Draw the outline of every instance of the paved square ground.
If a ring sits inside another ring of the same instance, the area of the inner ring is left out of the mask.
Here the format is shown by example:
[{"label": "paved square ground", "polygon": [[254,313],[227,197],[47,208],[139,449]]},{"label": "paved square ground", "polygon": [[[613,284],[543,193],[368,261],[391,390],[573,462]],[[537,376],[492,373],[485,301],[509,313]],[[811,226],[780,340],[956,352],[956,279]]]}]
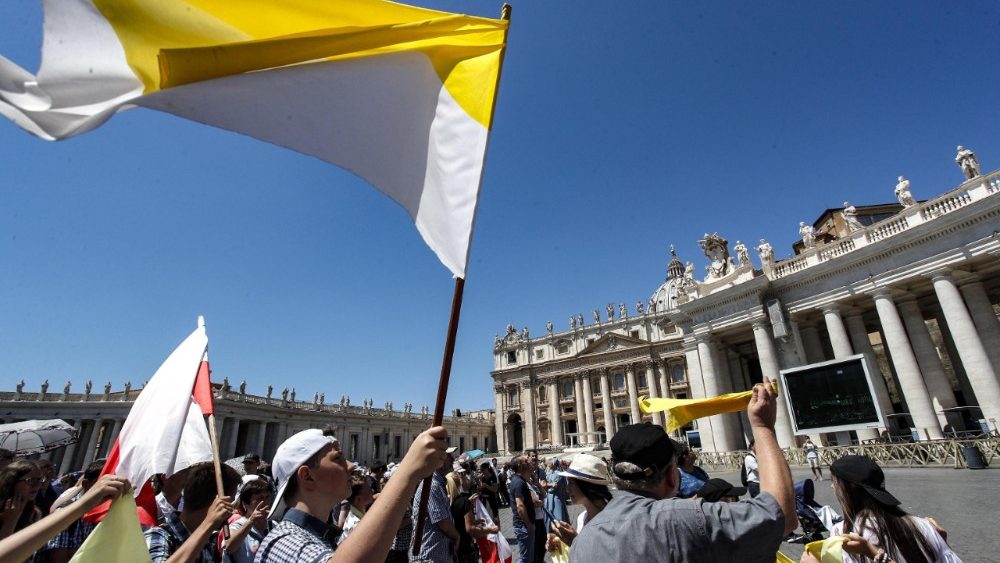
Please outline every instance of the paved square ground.
[{"label": "paved square ground", "polygon": [[[913,514],[934,517],[949,533],[949,543],[966,563],[996,563],[995,548],[998,543],[995,509],[1000,505],[1000,468],[979,470],[932,468],[886,469],[886,489],[901,500],[906,511]],[[816,482],[816,500],[822,504],[828,504],[841,512],[829,482]],[[517,545],[513,535],[510,509],[501,509],[501,527],[514,549],[516,563]],[[781,548],[784,553],[797,560],[802,552],[802,546],[785,543]],[[712,477],[719,477],[735,484],[739,484],[739,475],[735,473],[714,473]],[[793,469],[793,479],[799,480],[811,477],[809,469]],[[570,514],[574,520],[581,509],[577,506],[569,506]],[[824,476],[829,478],[828,470],[824,470]]]}]

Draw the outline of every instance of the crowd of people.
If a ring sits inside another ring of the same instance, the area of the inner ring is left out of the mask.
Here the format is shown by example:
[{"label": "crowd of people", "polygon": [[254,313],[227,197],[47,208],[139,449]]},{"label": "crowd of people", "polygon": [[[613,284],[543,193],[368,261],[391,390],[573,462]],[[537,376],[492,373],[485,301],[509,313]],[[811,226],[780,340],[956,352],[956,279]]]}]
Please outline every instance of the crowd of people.
[{"label": "crowd of people", "polygon": [[[790,470],[773,432],[777,401],[768,381],[755,387],[747,412],[754,438],[744,463],[741,486],[713,477],[697,465],[697,450],[671,439],[659,425],[638,424],[620,428],[611,441],[610,460],[581,452],[567,462],[555,457],[544,463],[532,449],[505,462],[468,459],[447,445],[447,431],[439,426],[418,435],[402,461],[371,468],[358,467],[347,459],[333,428],[304,430],[282,442],[270,464],[251,453],[243,459],[243,475],[232,467],[207,461],[153,480],[156,496],[156,523],[142,532],[153,563],[270,563],[334,561],[468,563],[504,563],[514,552],[500,528],[500,509],[510,507],[517,563],[543,562],[547,553],[570,562],[651,561],[773,561],[781,544],[798,526],[799,513]],[[10,452],[0,451],[0,563],[68,561],[97,526],[81,517],[93,507],[133,489],[124,478],[101,474],[101,461],[57,479],[51,462],[15,458]],[[845,562],[961,562],[947,542],[947,534],[935,521],[908,515],[885,487],[885,475],[873,460],[859,456],[844,456],[829,466],[831,480],[844,517],[830,532],[842,537]],[[577,518],[571,520],[568,503],[583,508]],[[426,519],[422,526],[418,517],[426,495]],[[807,459],[817,450],[806,442]],[[802,562],[818,561],[806,551]]]}]

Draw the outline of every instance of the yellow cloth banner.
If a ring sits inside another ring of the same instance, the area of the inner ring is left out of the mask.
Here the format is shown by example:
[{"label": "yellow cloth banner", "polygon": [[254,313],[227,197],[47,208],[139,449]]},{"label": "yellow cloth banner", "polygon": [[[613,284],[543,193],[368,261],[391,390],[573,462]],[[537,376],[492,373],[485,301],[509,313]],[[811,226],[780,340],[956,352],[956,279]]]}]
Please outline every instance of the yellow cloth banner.
[{"label": "yellow cloth banner", "polygon": [[557,551],[549,551],[553,563],[569,563],[570,559],[570,547],[560,539],[557,539]]},{"label": "yellow cloth banner", "polygon": [[824,540],[812,542],[805,546],[805,550],[814,556],[822,563],[843,563],[843,544],[846,539],[844,536],[832,536]]},{"label": "yellow cloth banner", "polygon": [[776,554],[776,563],[797,563],[796,561],[779,551]]},{"label": "yellow cloth banner", "polygon": [[742,411],[746,409],[753,391],[738,392],[705,399],[678,399],[639,397],[639,407],[643,413],[667,412],[667,431],[672,432],[696,419],[718,414]]},{"label": "yellow cloth banner", "polygon": [[107,514],[76,552],[69,563],[149,563],[151,559],[139,524],[136,505],[132,494],[127,493],[115,500],[111,505]]}]

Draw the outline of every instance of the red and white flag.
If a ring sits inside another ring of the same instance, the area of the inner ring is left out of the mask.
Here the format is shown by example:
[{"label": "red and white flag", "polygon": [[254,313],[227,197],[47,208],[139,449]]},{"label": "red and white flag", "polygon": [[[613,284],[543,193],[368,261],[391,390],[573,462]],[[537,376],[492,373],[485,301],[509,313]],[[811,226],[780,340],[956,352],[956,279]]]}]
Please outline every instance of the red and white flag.
[{"label": "red and white flag", "polygon": [[[199,316],[199,326],[176,348],[155,373],[136,399],[108,456],[102,474],[114,474],[129,479],[135,488],[140,522],[147,526],[156,524],[155,496],[148,481],[154,474],[170,475],[194,464],[212,460],[212,450],[203,412],[210,413],[213,408],[210,383],[208,379],[207,336],[203,321]],[[87,514],[88,521],[100,521],[108,506],[102,505]]]}]

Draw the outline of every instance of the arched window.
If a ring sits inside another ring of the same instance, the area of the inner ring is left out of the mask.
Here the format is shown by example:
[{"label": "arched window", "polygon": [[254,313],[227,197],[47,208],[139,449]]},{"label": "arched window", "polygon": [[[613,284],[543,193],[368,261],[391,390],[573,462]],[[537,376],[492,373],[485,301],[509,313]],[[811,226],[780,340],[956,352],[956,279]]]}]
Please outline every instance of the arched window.
[{"label": "arched window", "polygon": [[684,365],[680,364],[674,364],[671,369],[671,378],[672,382],[677,383],[682,383],[686,381],[685,374],[685,370]]}]

